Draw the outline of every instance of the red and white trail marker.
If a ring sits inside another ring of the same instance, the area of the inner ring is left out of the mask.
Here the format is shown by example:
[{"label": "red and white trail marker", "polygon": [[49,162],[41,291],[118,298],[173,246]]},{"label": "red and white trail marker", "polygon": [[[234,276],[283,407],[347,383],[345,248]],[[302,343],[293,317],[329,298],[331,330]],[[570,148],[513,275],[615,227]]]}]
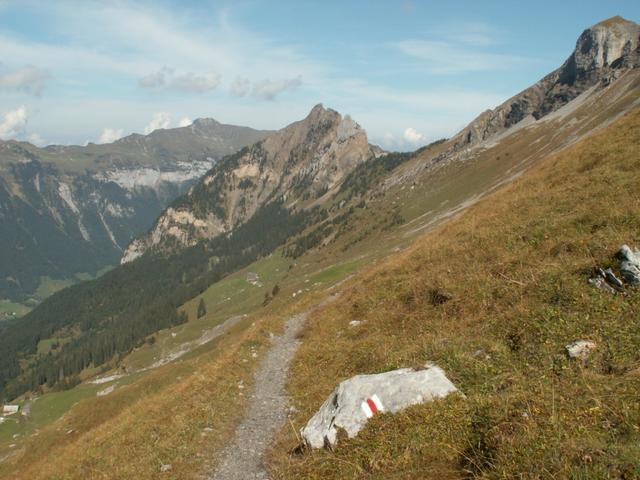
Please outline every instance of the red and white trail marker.
[{"label": "red and white trail marker", "polygon": [[361,403],[361,408],[366,417],[370,418],[377,413],[384,412],[384,407],[381,401],[378,396],[375,394]]}]

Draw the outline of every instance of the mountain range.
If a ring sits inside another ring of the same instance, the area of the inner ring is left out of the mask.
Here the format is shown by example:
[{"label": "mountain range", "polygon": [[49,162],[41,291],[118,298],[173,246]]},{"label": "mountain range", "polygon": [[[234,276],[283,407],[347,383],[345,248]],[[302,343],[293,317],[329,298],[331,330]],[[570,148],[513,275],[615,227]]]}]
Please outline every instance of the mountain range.
[{"label": "mountain range", "polygon": [[34,300],[34,295],[44,280],[77,281],[82,274],[95,275],[106,267],[116,265],[123,250],[132,239],[149,228],[153,221],[170,202],[183,193],[220,158],[265,137],[269,132],[222,124],[212,119],[198,119],[187,127],[157,130],[147,135],[133,134],[109,144],[78,146],[49,146],[41,149],[25,142],[9,141],[0,143],[0,298],[23,303]]},{"label": "mountain range", "polygon": [[[639,226],[633,210],[640,88],[640,25],[616,16],[586,29],[562,66],[494,109],[483,112],[457,134],[408,153],[386,152],[369,142],[365,131],[349,116],[317,104],[304,119],[273,132],[230,129],[226,155],[215,158],[205,130],[220,124],[199,120],[190,127],[128,137],[109,146],[38,148],[14,142],[2,144],[43,156],[26,161],[27,153],[7,155],[7,172],[31,166],[20,182],[20,193],[7,193],[8,202],[43,191],[40,210],[73,233],[75,241],[90,244],[89,203],[103,230],[101,249],[110,244],[112,270],[53,294],[21,319],[0,323],[0,398],[44,406],[62,392],[81,401],[56,422],[37,424],[39,438],[28,437],[19,451],[6,446],[8,460],[0,470],[17,478],[84,477],[97,469],[115,477],[201,474],[218,456],[246,409],[258,359],[281,340],[282,318],[317,309],[294,340],[303,347],[294,359],[288,385],[297,408],[289,410],[290,425],[304,423],[338,383],[351,376],[438,361],[465,395],[421,406],[402,414],[377,416],[359,438],[339,440],[346,450],[307,453],[288,424],[278,435],[264,460],[278,478],[415,477],[416,471],[438,478],[510,476],[545,470],[561,478],[577,471],[590,479],[637,470],[637,419],[632,398],[637,379],[637,331],[631,319],[638,309],[636,294],[604,296],[586,282],[591,269],[613,265],[611,246]],[[152,190],[156,215],[118,234],[110,210],[134,208],[119,197],[99,196],[105,209],[96,208],[97,185],[108,186],[130,201]],[[559,347],[584,335],[603,345],[594,362],[570,363]],[[155,174],[172,171],[171,193],[160,193]],[[20,223],[24,215],[0,204],[1,218]],[[55,447],[55,453],[36,455],[38,442]],[[55,168],[45,189],[39,168]],[[68,159],[86,151],[82,168]],[[82,181],[95,193],[80,196]],[[34,431],[27,420],[21,433]],[[43,160],[55,154],[58,163]]]}]

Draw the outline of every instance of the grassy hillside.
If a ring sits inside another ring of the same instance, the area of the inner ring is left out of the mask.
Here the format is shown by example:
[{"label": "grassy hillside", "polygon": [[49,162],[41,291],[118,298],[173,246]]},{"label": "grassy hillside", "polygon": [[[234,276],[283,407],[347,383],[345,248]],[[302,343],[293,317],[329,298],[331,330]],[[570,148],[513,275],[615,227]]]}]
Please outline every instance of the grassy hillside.
[{"label": "grassy hillside", "polygon": [[[159,332],[119,363],[129,375],[99,386],[83,384],[63,394],[47,393],[33,404],[31,419],[0,427],[0,478],[190,478],[211,470],[221,446],[227,442],[242,414],[255,366],[285,318],[325,298],[328,286],[368,265],[373,265],[345,284],[342,300],[311,317],[303,348],[294,364],[290,386],[299,413],[293,422],[296,430],[304,424],[339,381],[351,375],[437,361],[467,396],[414,408],[401,415],[376,418],[358,438],[341,444],[335,452],[292,453],[299,441],[290,425],[283,431],[269,458],[275,478],[456,478],[468,476],[511,477],[523,472],[534,476],[596,478],[634,475],[638,433],[638,296],[609,297],[585,284],[592,265],[614,266],[612,255],[621,243],[640,243],[637,166],[639,112],[635,112],[604,132],[542,163],[511,187],[485,198],[467,213],[419,240],[417,244],[378,267],[374,264],[434,225],[429,218],[457,204],[456,187],[463,179],[476,179],[476,190],[483,191],[517,163],[517,155],[491,155],[491,161],[466,164],[465,176],[456,176],[436,190],[430,182],[410,188],[398,186],[350,216],[348,232],[298,258],[284,258],[279,251],[214,284],[179,309],[188,313],[190,322]],[[231,332],[160,368],[134,373],[224,320],[237,314],[248,314]],[[600,346],[589,365],[582,367],[566,360],[563,345],[578,338],[594,339]],[[407,224],[389,229],[375,224],[399,206]],[[446,290],[454,298],[441,306],[431,305],[432,291]],[[264,308],[263,297],[277,282],[281,292]],[[263,287],[248,284],[245,279],[247,271],[259,273]],[[207,304],[207,314],[199,320],[194,315],[201,297]],[[97,398],[96,391],[116,384],[114,393]],[[357,329],[347,327],[352,318],[366,321]],[[171,472],[159,472],[167,464],[172,464]]]},{"label": "grassy hillside", "polygon": [[[627,295],[611,296],[587,285],[588,274],[595,266],[615,266],[613,255],[623,242],[640,246],[640,110],[635,110],[603,131],[546,160],[511,185],[481,201],[462,215],[424,237],[411,250],[396,256],[345,287],[343,298],[311,316],[291,375],[290,389],[299,412],[294,422],[296,429],[304,425],[340,380],[362,373],[373,373],[435,361],[467,397],[453,396],[443,401],[411,408],[401,414],[377,416],[356,439],[342,441],[336,450],[295,453],[299,440],[288,425],[270,454],[274,478],[541,478],[639,478],[640,464],[640,290],[630,290]],[[564,346],[577,339],[592,339],[599,346],[586,365],[567,359]],[[441,305],[433,301],[436,292],[447,292],[453,299]],[[357,329],[348,326],[352,319],[364,320]]]}]

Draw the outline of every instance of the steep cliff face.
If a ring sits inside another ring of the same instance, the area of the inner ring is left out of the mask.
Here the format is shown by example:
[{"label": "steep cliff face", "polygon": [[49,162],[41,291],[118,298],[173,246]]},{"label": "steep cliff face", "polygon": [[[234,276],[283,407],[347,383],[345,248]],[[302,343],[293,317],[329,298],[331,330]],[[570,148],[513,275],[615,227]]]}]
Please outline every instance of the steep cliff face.
[{"label": "steep cliff face", "polygon": [[317,104],[304,120],[292,124],[261,141],[221,161],[192,188],[187,195],[179,199],[165,211],[148,234],[132,242],[124,253],[122,263],[129,262],[149,250],[166,251],[192,245],[203,239],[208,239],[230,231],[247,220],[262,206],[273,201],[281,201],[289,208],[302,208],[320,202],[335,190],[347,174],[362,162],[381,153],[379,148],[369,145],[366,133],[348,116],[343,117],[337,112]]},{"label": "steep cliff face", "polygon": [[0,300],[25,301],[40,285],[42,277],[72,279],[79,273],[95,273],[108,265],[117,264],[124,249],[131,239],[147,230],[167,205],[185,192],[222,157],[265,137],[269,132],[221,124],[211,119],[200,119],[187,127],[155,131],[146,136],[135,134],[106,145],[36,147],[28,143],[12,141],[0,142]]},{"label": "steep cliff face", "polygon": [[576,48],[562,66],[545,77],[531,87],[511,98],[495,109],[485,111],[453,138],[456,149],[472,146],[506,130],[527,118],[537,120],[557,110],[591,88],[605,87],[629,70],[640,67],[640,52],[639,47],[640,25],[619,17],[614,17],[597,24],[585,30],[577,40]]}]

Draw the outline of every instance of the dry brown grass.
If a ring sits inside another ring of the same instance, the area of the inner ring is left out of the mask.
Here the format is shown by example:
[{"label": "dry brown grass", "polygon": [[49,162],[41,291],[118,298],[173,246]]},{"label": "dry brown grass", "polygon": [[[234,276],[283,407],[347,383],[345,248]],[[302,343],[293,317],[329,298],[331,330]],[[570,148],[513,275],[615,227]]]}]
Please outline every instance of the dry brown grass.
[{"label": "dry brown grass", "polygon": [[[335,452],[292,453],[298,442],[290,427],[284,431],[270,456],[274,478],[279,478],[640,478],[640,291],[624,296],[610,296],[590,287],[585,280],[594,266],[615,266],[612,256],[622,243],[640,244],[640,110],[636,109],[607,129],[542,162],[522,178],[483,200],[460,217],[424,237],[412,249],[369,271],[365,277],[351,283],[342,299],[312,316],[304,335],[305,342],[295,361],[289,386],[300,413],[295,420],[296,428],[303,426],[339,381],[356,374],[377,372],[436,361],[467,396],[411,408],[398,416],[383,415],[373,420],[357,438],[343,442]],[[564,345],[579,338],[593,339],[599,347],[587,366],[568,360]],[[432,301],[435,288],[451,293],[453,299],[443,304]],[[352,319],[365,320],[361,327],[349,328]]]},{"label": "dry brown grass", "polygon": [[[248,325],[238,325],[234,330],[190,359],[169,365],[152,372],[133,384],[120,387],[106,397],[89,399],[79,403],[61,419],[45,429],[28,441],[21,455],[1,465],[0,477],[20,479],[99,479],[188,478],[211,467],[217,460],[214,454],[233,433],[236,424],[242,416],[245,399],[237,385],[241,379],[249,388],[252,382],[251,372],[255,362],[250,352],[251,348],[261,351],[266,343],[266,332],[260,328],[246,329]],[[162,464],[172,464],[171,472],[159,474]]]}]

